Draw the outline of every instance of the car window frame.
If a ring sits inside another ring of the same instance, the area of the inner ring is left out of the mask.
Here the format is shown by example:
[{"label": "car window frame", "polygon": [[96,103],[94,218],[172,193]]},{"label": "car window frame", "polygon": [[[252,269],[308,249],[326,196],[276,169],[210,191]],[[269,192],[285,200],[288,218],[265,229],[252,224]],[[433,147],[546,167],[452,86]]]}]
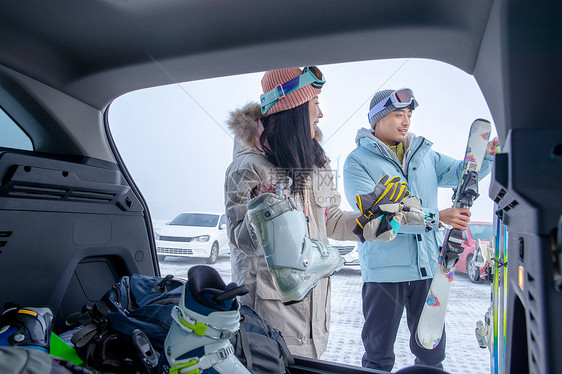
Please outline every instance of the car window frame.
[{"label": "car window frame", "polygon": [[29,142],[30,148],[27,148],[18,146],[16,147],[8,145],[5,145],[0,142],[0,148],[19,150],[24,151],[35,152],[35,145],[33,139],[25,129],[0,105],[0,117],[5,116],[5,118],[9,120],[9,124],[13,125],[13,127],[17,129],[20,133],[24,135]]},{"label": "car window frame", "polygon": [[[468,234],[470,235],[471,239],[476,240],[475,237],[477,237],[481,236],[479,232],[475,235],[473,234],[472,229],[473,228],[477,226],[481,226],[490,227],[489,229],[493,235],[492,229],[493,230],[492,226],[491,224],[487,224],[475,223],[476,224],[469,225],[468,230],[469,231]],[[482,240],[490,240],[490,238],[486,239],[479,239]]]}]

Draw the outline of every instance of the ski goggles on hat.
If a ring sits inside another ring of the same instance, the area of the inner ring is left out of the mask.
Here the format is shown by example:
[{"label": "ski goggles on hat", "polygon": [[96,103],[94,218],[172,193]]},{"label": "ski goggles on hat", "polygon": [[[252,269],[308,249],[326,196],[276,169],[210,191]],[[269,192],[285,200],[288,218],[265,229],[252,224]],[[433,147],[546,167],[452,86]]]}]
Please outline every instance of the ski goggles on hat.
[{"label": "ski goggles on hat", "polygon": [[411,89],[404,88],[393,92],[386,98],[382,100],[378,103],[369,111],[368,116],[369,121],[378,113],[391,105],[398,109],[412,106],[411,109],[415,109],[418,105],[418,104]]},{"label": "ski goggles on hat", "polygon": [[304,68],[302,74],[278,86],[266,93],[260,96],[261,111],[263,115],[277,102],[288,94],[309,84],[316,88],[320,89],[325,84],[325,79],[320,69],[315,66],[309,66]]}]

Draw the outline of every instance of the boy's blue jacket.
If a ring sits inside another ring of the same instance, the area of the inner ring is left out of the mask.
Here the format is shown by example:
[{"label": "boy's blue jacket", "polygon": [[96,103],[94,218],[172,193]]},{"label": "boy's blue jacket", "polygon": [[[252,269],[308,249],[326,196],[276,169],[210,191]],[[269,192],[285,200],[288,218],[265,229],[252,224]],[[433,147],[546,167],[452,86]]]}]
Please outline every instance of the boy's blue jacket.
[{"label": "boy's blue jacket", "polygon": [[[345,162],[343,173],[345,194],[350,205],[358,211],[356,204],[356,195],[371,192],[379,179],[384,175],[392,177],[397,175],[408,182],[411,194],[420,197],[424,211],[438,214],[438,187],[457,187],[462,170],[463,161],[454,159],[431,150],[432,143],[423,137],[409,133],[404,143],[405,154],[402,166],[391,149],[373,135],[371,129],[360,129],[356,137],[357,148],[350,153]],[[394,240],[387,242],[378,241],[359,243],[358,249],[361,266],[363,282],[401,282],[432,278],[438,258],[440,247],[443,241],[443,233],[439,230],[433,230],[427,233],[419,235],[399,233]],[[479,181],[491,171],[493,157],[486,154],[479,176]]]}]

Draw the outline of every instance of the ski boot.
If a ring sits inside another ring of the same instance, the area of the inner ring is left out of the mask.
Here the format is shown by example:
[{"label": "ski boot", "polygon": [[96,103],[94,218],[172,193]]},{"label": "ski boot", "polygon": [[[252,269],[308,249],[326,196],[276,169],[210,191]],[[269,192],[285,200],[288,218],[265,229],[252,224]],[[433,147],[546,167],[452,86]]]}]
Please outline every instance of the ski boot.
[{"label": "ski boot", "polygon": [[475,334],[480,348],[488,348],[492,353],[493,346],[492,348],[493,342],[492,343],[493,335],[493,309],[494,308],[490,307],[485,314],[484,319],[484,323],[480,320],[476,322]]},{"label": "ski boot", "polygon": [[5,304],[5,310],[0,316],[0,346],[17,346],[37,349],[49,353],[50,347],[50,343],[53,321],[53,314],[50,308],[46,307],[20,307],[11,303]]},{"label": "ski boot", "polygon": [[472,260],[474,263],[474,265],[480,269],[484,268],[484,265],[485,267],[487,262],[486,253],[488,251],[482,248],[483,246],[480,239],[477,239],[475,246],[476,248],[473,255]]},{"label": "ski boot", "polygon": [[246,294],[249,289],[244,285],[238,286],[234,283],[226,285],[216,270],[210,266],[199,265],[188,269],[188,280],[185,285],[178,306],[173,307],[172,314],[173,321],[164,343],[164,349],[160,357],[158,374],[216,373],[235,374],[248,374],[249,372],[234,354],[234,349],[229,340],[239,329],[239,305],[235,296]]},{"label": "ski boot", "polygon": [[248,214],[251,224],[264,251],[267,264],[275,285],[281,296],[282,302],[289,303],[298,302],[305,298],[322,278],[327,277],[342,267],[345,261],[340,255],[338,250],[317,240],[311,240],[306,236],[307,224],[304,214],[297,209],[295,201],[292,197],[285,197],[280,194],[264,193],[248,201]]}]

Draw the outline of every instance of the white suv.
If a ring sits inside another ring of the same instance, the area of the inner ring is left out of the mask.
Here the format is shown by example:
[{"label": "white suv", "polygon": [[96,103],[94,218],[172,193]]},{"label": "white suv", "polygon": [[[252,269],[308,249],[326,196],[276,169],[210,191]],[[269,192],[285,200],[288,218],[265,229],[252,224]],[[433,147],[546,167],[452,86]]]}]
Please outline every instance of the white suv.
[{"label": "white suv", "polygon": [[168,256],[189,257],[199,257],[206,258],[207,263],[212,264],[216,262],[221,250],[229,249],[226,228],[226,217],[223,213],[205,212],[186,212],[180,214],[167,224],[155,233],[158,259],[162,261]]}]

